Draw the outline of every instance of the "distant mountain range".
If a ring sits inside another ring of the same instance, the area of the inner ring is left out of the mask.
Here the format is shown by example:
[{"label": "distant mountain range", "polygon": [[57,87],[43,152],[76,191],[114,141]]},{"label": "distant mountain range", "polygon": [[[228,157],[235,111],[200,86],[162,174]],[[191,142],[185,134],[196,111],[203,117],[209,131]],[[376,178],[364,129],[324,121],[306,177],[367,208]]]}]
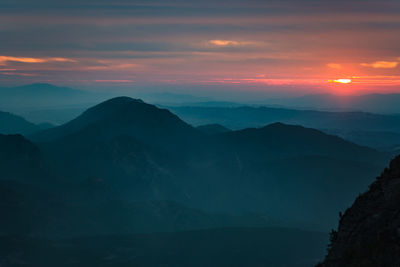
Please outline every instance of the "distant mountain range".
[{"label": "distant mountain range", "polygon": [[111,97],[111,93],[96,92],[74,89],[67,87],[62,87],[44,83],[38,83],[15,87],[0,87],[0,110],[6,110],[13,113],[22,115],[25,118],[35,123],[49,122],[53,124],[59,124],[68,121],[93,104]]},{"label": "distant mountain range", "polygon": [[327,133],[338,135],[355,143],[381,149],[386,149],[390,150],[400,144],[400,115],[383,115],[361,112],[330,112],[310,110],[300,110],[277,108],[247,106],[235,107],[212,107],[190,106],[173,106],[168,108],[179,116],[184,120],[194,125],[218,124],[231,129],[239,129],[251,127],[261,127],[267,124],[278,122],[305,126],[319,129]]},{"label": "distant mountain range", "polygon": [[270,123],[279,122],[302,125],[308,127],[323,129],[358,130],[371,131],[385,131],[400,132],[400,116],[394,115],[383,115],[361,112],[324,112],[312,110],[298,110],[278,108],[244,106],[240,107],[205,107],[181,106],[179,107],[167,107],[174,112],[184,120],[195,125],[201,125],[214,123],[218,123],[232,129],[238,129],[252,127],[260,127]]},{"label": "distant mountain range", "polygon": [[[241,129],[251,127],[261,127],[271,123],[280,122],[319,129],[329,134],[334,134],[355,143],[385,151],[395,151],[400,145],[400,115],[380,115],[366,112],[380,112],[379,108],[392,110],[384,113],[396,112],[398,94],[384,95],[345,96],[323,95],[309,95],[297,98],[272,99],[249,104],[221,101],[216,101],[207,98],[166,92],[154,93],[134,92],[161,107],[165,107],[176,114],[188,123],[197,127],[210,124],[218,124],[229,129]],[[33,84],[24,86],[9,88],[0,88],[0,109],[21,115],[28,120],[43,127],[49,128],[51,125],[42,125],[43,121],[58,125],[63,124],[73,119],[94,104],[111,97],[113,93],[92,92],[45,84]],[[29,131],[21,130],[16,133],[29,134]],[[2,133],[15,133],[4,129]],[[320,108],[326,104],[330,108]],[[279,104],[280,101],[286,101],[286,104]],[[0,119],[0,130],[2,125]]]},{"label": "distant mountain range", "polygon": [[354,95],[347,95],[317,94],[311,94],[298,97],[276,98],[272,98],[261,101],[256,104],[269,105],[274,105],[283,107],[324,110],[339,111],[360,111],[387,114],[400,114],[400,107],[398,103],[400,103],[400,94],[376,94]]}]

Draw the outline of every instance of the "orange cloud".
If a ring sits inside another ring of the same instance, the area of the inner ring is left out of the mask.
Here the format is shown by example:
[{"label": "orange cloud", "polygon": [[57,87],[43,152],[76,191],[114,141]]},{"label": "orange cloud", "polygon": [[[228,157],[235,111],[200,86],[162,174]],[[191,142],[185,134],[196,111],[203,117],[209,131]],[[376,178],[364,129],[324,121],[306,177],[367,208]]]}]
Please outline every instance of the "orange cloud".
[{"label": "orange cloud", "polygon": [[32,77],[38,76],[39,75],[29,73],[25,73],[9,72],[2,72],[1,74],[5,75],[14,76]]},{"label": "orange cloud", "polygon": [[217,46],[235,46],[240,45],[240,42],[232,40],[210,40],[209,43],[210,44]]},{"label": "orange cloud", "polygon": [[330,68],[337,69],[341,69],[342,66],[340,64],[334,63],[330,63],[326,65]]},{"label": "orange cloud", "polygon": [[20,57],[4,56],[0,56],[0,62],[4,62],[11,61],[15,62],[32,63],[42,63],[46,61],[44,59],[36,58]]},{"label": "orange cloud", "polygon": [[0,56],[0,64],[5,66],[6,62],[12,62],[31,63],[36,63],[55,62],[76,62],[75,60],[71,59],[58,57],[48,58],[40,58],[22,57],[4,56]]},{"label": "orange cloud", "polygon": [[388,69],[392,68],[396,68],[398,66],[399,62],[380,61],[379,61],[375,61],[377,62],[369,63],[361,63],[360,65],[365,67],[380,68]]},{"label": "orange cloud", "polygon": [[72,59],[66,58],[54,57],[56,58],[49,58],[45,60],[47,61],[62,62],[75,62],[77,61]]}]

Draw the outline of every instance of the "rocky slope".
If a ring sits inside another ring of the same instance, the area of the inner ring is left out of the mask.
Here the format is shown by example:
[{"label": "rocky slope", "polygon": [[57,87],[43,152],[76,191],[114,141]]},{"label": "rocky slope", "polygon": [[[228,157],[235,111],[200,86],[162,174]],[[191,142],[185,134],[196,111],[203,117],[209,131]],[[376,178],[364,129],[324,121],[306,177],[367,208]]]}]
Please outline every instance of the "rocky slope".
[{"label": "rocky slope", "polygon": [[331,242],[328,254],[325,260],[320,266],[324,266],[328,267],[333,266],[400,266],[400,155],[390,163],[390,165],[370,187],[369,191],[359,196],[351,207],[341,216],[338,231],[332,231],[331,236]]}]

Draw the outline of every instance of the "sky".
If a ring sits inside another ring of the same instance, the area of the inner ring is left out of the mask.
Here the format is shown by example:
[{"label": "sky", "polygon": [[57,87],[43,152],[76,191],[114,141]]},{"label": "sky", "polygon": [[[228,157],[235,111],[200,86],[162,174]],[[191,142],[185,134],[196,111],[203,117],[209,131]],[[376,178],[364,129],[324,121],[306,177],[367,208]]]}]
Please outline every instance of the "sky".
[{"label": "sky", "polygon": [[0,0],[0,87],[40,82],[87,88],[111,88],[161,90],[174,88],[181,92],[203,94],[218,94],[266,92],[288,94],[322,93],[351,94],[400,92],[400,1],[396,0],[346,0],[214,1],[177,1],[139,1],[71,0],[67,1],[45,0]]}]

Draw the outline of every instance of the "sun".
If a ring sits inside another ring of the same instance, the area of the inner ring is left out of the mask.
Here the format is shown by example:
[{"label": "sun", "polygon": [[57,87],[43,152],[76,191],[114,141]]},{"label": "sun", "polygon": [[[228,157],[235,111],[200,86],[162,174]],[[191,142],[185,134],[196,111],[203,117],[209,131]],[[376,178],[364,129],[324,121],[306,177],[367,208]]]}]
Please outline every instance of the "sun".
[{"label": "sun", "polygon": [[352,80],[350,79],[338,79],[334,80],[330,80],[327,82],[336,83],[347,84],[352,83]]}]

